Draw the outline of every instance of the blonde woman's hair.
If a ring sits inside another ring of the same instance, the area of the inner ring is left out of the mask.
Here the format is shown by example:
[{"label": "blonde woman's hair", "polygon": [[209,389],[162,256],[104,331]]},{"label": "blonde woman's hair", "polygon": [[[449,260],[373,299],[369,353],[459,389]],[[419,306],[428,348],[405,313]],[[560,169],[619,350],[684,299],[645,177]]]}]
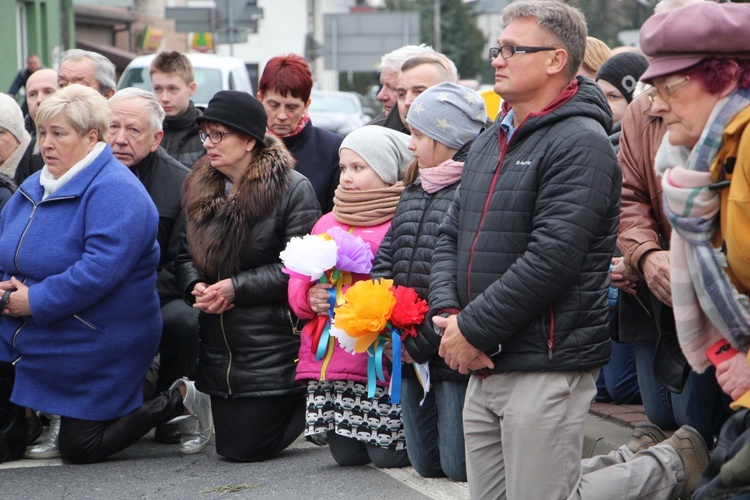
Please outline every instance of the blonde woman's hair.
[{"label": "blonde woman's hair", "polygon": [[59,90],[50,97],[41,103],[37,111],[35,122],[37,126],[51,119],[64,115],[76,132],[82,137],[93,129],[98,133],[97,141],[105,142],[107,138],[110,119],[110,110],[106,99],[100,93],[93,89],[79,84],[73,84]]},{"label": "blonde woman's hair", "polygon": [[582,65],[587,71],[597,74],[600,68],[605,61],[611,57],[612,53],[610,48],[602,41],[594,37],[588,36],[586,43],[586,48]]}]

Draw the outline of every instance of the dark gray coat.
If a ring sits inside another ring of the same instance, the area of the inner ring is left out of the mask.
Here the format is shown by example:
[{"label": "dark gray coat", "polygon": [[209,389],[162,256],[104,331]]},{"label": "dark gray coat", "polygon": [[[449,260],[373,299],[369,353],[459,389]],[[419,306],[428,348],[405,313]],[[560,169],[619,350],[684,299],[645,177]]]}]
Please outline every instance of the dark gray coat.
[{"label": "dark gray coat", "polygon": [[607,314],[608,267],[616,244],[622,176],[606,133],[612,125],[609,109],[602,93],[594,83],[580,78],[577,92],[566,100],[561,96],[546,112],[528,117],[507,145],[498,122],[474,142],[466,160],[460,191],[443,224],[433,259],[429,301],[433,313],[452,309],[459,310],[458,325],[465,338],[478,349],[495,352],[500,344],[503,351],[494,357],[495,371],[583,371],[606,364],[610,354]]}]

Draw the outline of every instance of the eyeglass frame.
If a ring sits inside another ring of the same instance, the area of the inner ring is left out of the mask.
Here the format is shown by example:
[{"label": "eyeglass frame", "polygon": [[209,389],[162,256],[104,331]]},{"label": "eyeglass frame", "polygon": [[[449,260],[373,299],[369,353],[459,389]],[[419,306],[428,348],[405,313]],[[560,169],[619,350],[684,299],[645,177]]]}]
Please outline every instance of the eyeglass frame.
[{"label": "eyeglass frame", "polygon": [[[519,53],[533,53],[551,50],[557,50],[556,47],[543,46],[539,47],[533,46],[523,46],[519,45],[505,44],[506,45],[491,47],[489,48],[490,62],[493,62],[499,55],[504,59],[508,59]],[[508,56],[503,55],[503,49],[506,47],[511,47],[512,53]],[[493,56],[493,52],[497,53]]]},{"label": "eyeglass frame", "polygon": [[[659,86],[655,85],[652,86],[652,90],[648,94],[648,98],[653,105],[657,96],[663,101],[666,102],[674,97],[674,95],[677,89],[691,80],[690,75],[685,75],[682,79],[669,83],[664,83]],[[662,95],[662,87],[665,95]]]},{"label": "eyeglass frame", "polygon": [[[212,131],[208,133],[200,129],[199,133],[199,137],[202,143],[208,138],[213,145],[220,144],[223,140],[224,136],[229,135],[235,134],[232,132]],[[216,141],[210,136],[218,134],[220,140]]]}]

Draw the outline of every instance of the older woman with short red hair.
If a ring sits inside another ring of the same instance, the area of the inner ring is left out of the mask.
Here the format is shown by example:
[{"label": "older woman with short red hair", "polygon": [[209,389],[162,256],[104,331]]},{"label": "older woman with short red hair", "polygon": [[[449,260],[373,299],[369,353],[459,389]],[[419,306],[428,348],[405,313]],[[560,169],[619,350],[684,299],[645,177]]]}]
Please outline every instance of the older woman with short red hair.
[{"label": "older woman with short red hair", "polygon": [[307,111],[311,103],[310,95],[313,87],[312,75],[307,61],[299,55],[290,54],[275,57],[269,60],[260,79],[257,97],[263,104],[268,117],[268,129],[271,134],[281,139],[296,161],[295,169],[309,179],[313,186],[323,214],[332,211],[334,194],[339,182],[339,147],[343,139],[341,135],[313,126]]}]

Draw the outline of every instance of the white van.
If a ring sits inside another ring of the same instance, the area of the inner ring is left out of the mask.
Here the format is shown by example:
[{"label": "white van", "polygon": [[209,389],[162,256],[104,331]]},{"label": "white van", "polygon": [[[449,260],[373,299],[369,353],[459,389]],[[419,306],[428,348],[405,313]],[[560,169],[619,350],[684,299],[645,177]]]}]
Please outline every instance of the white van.
[{"label": "white van", "polygon": [[[237,58],[212,54],[196,53],[185,53],[193,66],[197,88],[195,94],[191,98],[195,105],[205,107],[216,92],[223,90],[238,90],[247,92],[254,95],[246,66],[243,61]],[[152,91],[152,85],[149,74],[149,68],[156,54],[135,57],[128,65],[122,74],[116,88],[136,87]]]}]

